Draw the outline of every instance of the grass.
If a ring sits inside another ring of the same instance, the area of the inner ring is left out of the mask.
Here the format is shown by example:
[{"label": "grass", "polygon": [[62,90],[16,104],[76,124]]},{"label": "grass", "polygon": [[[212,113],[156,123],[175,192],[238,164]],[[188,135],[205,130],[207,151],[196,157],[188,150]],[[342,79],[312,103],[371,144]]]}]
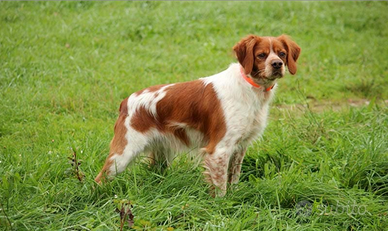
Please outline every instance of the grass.
[{"label": "grass", "polygon": [[[133,204],[134,228],[140,230],[383,230],[388,226],[388,131],[388,111],[386,105],[388,81],[387,45],[388,30],[385,25],[388,20],[387,2],[90,2],[0,2],[0,230],[118,230],[120,226],[120,214],[114,211],[129,201]],[[302,48],[297,76],[285,76],[280,85],[271,112],[270,121],[263,137],[250,147],[244,162],[241,183],[230,189],[225,198],[210,198],[202,176],[202,169],[196,167],[183,155],[165,172],[152,171],[141,163],[133,166],[104,187],[97,187],[92,180],[100,169],[107,154],[119,103],[132,92],[151,85],[190,80],[216,73],[226,68],[234,59],[231,48],[240,38],[251,33],[262,35],[290,34]],[[282,106],[308,103],[306,99],[345,105],[349,99],[368,99],[371,103],[367,106],[353,107],[315,112],[306,107],[298,111]],[[72,156],[74,150],[81,161],[80,169],[85,176],[81,183],[76,177],[68,158]]]}]

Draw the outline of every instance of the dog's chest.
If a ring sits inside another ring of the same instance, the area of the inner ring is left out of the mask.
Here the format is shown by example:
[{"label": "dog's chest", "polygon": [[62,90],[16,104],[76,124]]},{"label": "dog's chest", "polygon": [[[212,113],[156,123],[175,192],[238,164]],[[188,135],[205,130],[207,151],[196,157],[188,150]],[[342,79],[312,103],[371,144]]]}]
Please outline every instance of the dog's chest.
[{"label": "dog's chest", "polygon": [[235,97],[229,101],[223,102],[224,106],[224,110],[225,116],[227,123],[227,135],[233,137],[238,140],[244,142],[249,142],[262,134],[266,126],[269,108],[269,103],[273,93],[271,92],[267,92],[260,95],[248,94],[242,93],[240,97]]},{"label": "dog's chest", "polygon": [[241,139],[244,141],[245,140],[249,140],[253,139],[262,134],[267,124],[268,111],[269,107],[268,106],[268,102],[261,102],[261,104],[259,105],[253,106],[245,112],[245,119],[242,125]]}]

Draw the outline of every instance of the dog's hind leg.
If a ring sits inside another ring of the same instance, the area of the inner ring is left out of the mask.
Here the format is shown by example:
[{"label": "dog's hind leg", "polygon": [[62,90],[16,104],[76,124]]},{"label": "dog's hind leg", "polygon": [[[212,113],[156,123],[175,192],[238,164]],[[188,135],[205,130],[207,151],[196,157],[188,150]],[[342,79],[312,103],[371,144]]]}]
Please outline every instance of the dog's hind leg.
[{"label": "dog's hind leg", "polygon": [[117,152],[114,147],[116,135],[111,143],[110,153],[106,160],[104,165],[102,169],[95,179],[96,182],[99,183],[106,177],[111,178],[116,175],[124,171],[128,164],[132,162],[141,152],[143,152],[147,144],[148,143],[146,139],[140,139],[143,137],[137,137],[136,141],[132,140],[128,141],[126,146],[121,152]]},{"label": "dog's hind leg", "polygon": [[122,113],[116,122],[115,127],[115,134],[110,144],[110,151],[108,156],[102,169],[95,179],[96,182],[99,183],[107,177],[110,178],[125,170],[126,166],[138,156],[145,148],[149,142],[149,136],[139,132],[125,125],[129,121],[126,121],[128,117],[126,114]]}]

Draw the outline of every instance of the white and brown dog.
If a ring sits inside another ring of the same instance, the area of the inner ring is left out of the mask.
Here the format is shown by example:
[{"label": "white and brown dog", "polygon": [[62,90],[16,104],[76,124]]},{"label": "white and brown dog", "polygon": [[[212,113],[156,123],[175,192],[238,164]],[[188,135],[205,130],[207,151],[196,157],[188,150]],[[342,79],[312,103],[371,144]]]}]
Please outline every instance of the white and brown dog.
[{"label": "white and brown dog", "polygon": [[134,93],[120,104],[120,114],[114,128],[114,136],[110,146],[110,152],[101,171],[95,180],[98,184],[107,176],[108,178],[124,171],[127,165],[131,162],[141,153],[148,153],[153,162],[160,161],[170,164],[176,153],[195,148],[199,150],[199,155],[203,155],[205,171],[204,175],[212,187],[212,195],[223,196],[226,192],[228,182],[233,184],[238,182],[245,151],[252,141],[262,134],[266,126],[269,104],[276,88],[276,80],[284,76],[286,65],[291,74],[295,74],[297,70],[296,63],[301,50],[297,44],[284,35],[277,37],[261,37],[249,34],[233,47],[239,63],[232,64],[225,71],[209,77],[187,82],[153,86]]}]

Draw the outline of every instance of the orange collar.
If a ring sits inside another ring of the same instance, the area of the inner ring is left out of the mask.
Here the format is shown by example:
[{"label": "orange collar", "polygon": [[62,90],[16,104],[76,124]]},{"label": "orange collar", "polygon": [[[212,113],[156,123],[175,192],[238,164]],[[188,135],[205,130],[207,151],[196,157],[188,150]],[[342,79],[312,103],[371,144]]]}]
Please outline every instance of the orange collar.
[{"label": "orange collar", "polygon": [[[240,67],[240,71],[243,78],[250,84],[254,87],[258,88],[262,87],[261,86],[255,83],[251,78],[247,77],[244,71],[244,69],[241,65]],[[269,90],[273,89],[274,85],[272,86],[267,88],[266,87],[265,92],[271,91]]]}]

